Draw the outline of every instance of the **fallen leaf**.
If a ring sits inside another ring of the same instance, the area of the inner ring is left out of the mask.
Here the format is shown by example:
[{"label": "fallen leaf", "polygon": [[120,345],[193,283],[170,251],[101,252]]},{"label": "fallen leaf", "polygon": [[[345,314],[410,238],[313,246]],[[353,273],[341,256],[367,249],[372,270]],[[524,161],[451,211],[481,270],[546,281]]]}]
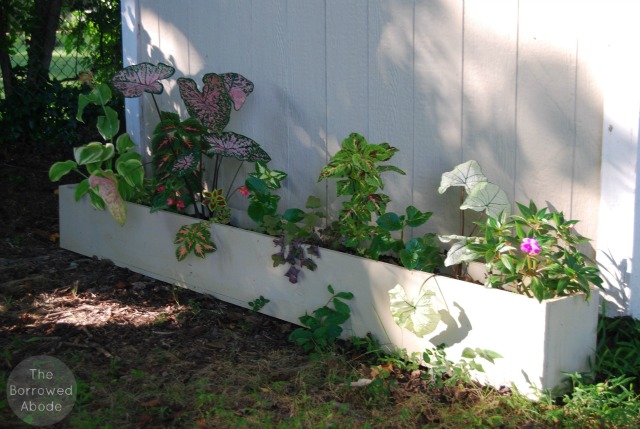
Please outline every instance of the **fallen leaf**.
[{"label": "fallen leaf", "polygon": [[160,399],[156,399],[158,398],[154,399],[153,399],[140,404],[143,407],[155,407],[161,405],[161,403]]}]

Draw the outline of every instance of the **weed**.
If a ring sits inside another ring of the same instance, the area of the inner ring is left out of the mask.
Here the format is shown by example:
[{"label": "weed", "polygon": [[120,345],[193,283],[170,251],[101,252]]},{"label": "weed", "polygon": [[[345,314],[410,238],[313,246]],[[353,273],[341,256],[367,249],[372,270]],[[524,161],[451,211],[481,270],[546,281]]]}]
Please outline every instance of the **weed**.
[{"label": "weed", "polygon": [[[341,325],[349,319],[350,315],[350,307],[341,300],[352,300],[353,294],[349,292],[340,292],[336,293],[330,284],[327,288],[332,295],[327,304],[314,311],[312,316],[307,313],[299,318],[300,322],[307,328],[298,328],[290,334],[289,339],[301,347],[307,352],[321,353],[327,351],[333,347],[336,341],[340,336],[343,330]],[[328,307],[332,302],[334,308]]]},{"label": "weed", "polygon": [[251,308],[250,313],[255,314],[259,312],[266,304],[270,302],[270,300],[265,298],[261,295],[256,299],[255,300],[248,303]]}]

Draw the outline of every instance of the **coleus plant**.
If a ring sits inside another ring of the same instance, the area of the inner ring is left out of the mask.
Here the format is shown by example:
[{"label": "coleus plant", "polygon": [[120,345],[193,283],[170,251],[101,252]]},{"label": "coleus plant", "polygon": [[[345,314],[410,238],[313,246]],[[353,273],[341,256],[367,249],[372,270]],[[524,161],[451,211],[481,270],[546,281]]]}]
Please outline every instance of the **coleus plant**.
[{"label": "coleus plant", "polygon": [[[380,191],[385,187],[381,174],[390,171],[405,175],[404,171],[392,165],[382,163],[390,160],[398,150],[387,143],[369,144],[361,134],[353,133],[343,141],[341,148],[322,170],[319,179],[337,179],[336,186],[338,196],[345,196],[350,198],[343,202],[337,221],[331,227],[339,238],[339,244],[354,250],[358,254],[377,260],[384,254],[389,254],[398,259],[407,268],[428,271],[436,270],[441,264],[439,246],[435,234],[428,234],[405,241],[405,227],[415,228],[423,225],[431,216],[432,212],[423,212],[413,206],[406,207],[406,216],[386,211],[391,198]],[[399,231],[399,237],[392,234]]]}]

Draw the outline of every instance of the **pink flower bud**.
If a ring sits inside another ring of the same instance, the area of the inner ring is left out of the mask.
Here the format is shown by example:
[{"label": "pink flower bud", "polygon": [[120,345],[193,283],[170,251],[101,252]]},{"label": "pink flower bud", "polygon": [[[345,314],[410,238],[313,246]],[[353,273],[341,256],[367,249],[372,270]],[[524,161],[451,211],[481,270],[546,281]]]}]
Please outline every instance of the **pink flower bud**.
[{"label": "pink flower bud", "polygon": [[245,197],[249,195],[249,190],[247,186],[242,186],[238,188],[238,190],[242,196],[246,196]]}]

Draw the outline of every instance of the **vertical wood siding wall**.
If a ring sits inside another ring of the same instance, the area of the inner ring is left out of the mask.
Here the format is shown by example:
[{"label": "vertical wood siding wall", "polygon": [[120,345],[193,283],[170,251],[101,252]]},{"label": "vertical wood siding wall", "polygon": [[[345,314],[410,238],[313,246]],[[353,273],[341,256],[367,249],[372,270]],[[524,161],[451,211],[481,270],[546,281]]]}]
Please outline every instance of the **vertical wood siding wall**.
[{"label": "vertical wood siding wall", "polygon": [[[188,76],[199,82],[206,72],[239,72],[254,82],[256,88],[241,111],[234,112],[228,129],[242,133],[258,141],[272,157],[271,167],[290,174],[280,207],[303,207],[308,194],[322,197],[336,210],[334,183],[317,182],[318,173],[352,130],[363,134],[371,142],[387,142],[401,149],[391,162],[407,172],[406,177],[387,172],[387,193],[392,197],[394,211],[410,205],[435,212],[426,229],[441,233],[457,233],[459,194],[437,194],[441,174],[468,159],[478,160],[488,178],[503,187],[512,199],[523,202],[533,199],[540,205],[549,204],[573,218],[580,219],[579,231],[595,239],[599,199],[602,128],[602,95],[597,73],[598,47],[596,2],[520,0],[390,0],[378,1],[356,0],[140,0],[138,61],[171,63],[177,70],[175,77]],[[166,88],[170,97],[160,97],[162,109],[183,109],[174,80]],[[143,103],[143,128],[149,134],[157,118],[148,98]],[[240,177],[253,170],[252,165],[244,165]],[[241,197],[235,196],[233,204],[242,205]],[[228,172],[238,166],[231,160]]]}]

